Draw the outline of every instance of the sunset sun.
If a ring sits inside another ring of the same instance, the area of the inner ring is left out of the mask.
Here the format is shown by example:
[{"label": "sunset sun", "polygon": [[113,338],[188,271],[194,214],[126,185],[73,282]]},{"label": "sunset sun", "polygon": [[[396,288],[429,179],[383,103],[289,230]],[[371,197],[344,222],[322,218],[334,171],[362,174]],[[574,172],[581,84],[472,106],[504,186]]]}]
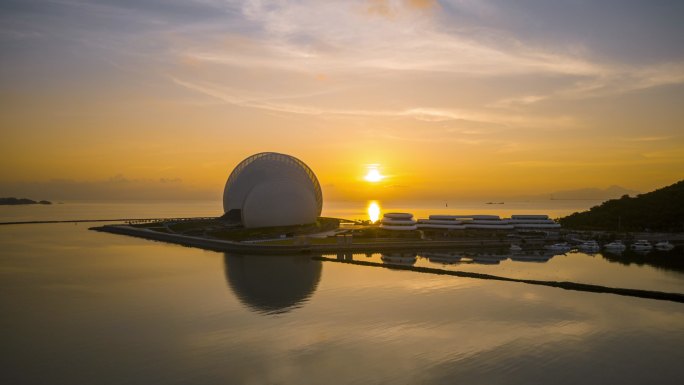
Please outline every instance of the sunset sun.
[{"label": "sunset sun", "polygon": [[373,183],[379,182],[385,178],[385,176],[381,174],[377,168],[375,167],[369,167],[367,172],[365,176],[364,175],[364,180]]}]

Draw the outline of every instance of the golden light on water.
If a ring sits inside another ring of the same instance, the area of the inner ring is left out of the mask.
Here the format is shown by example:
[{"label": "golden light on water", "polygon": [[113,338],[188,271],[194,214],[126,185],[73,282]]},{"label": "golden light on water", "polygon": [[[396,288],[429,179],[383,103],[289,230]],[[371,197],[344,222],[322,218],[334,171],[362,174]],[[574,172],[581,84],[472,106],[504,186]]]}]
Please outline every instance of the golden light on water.
[{"label": "golden light on water", "polygon": [[372,223],[374,223],[379,219],[380,215],[380,207],[377,201],[370,201],[367,210],[369,218]]},{"label": "golden light on water", "polygon": [[380,172],[377,165],[370,165],[369,164],[367,173],[364,177],[365,180],[369,182],[374,183],[378,182],[385,178]]}]

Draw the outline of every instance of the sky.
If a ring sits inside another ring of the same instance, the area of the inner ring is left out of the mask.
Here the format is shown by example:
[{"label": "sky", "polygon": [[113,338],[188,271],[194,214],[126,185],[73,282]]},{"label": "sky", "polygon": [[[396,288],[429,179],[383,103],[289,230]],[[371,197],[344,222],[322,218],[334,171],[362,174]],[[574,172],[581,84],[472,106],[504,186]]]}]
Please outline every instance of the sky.
[{"label": "sky", "polygon": [[[684,179],[684,13],[684,1],[579,0],[439,0],[250,1],[210,0],[0,0],[0,195],[48,199],[221,199],[223,187],[233,167],[251,154],[266,151],[284,152],[305,161],[318,176],[326,200],[405,199],[488,199],[617,185],[643,193]],[[372,169],[383,177],[371,182],[363,178]]]}]

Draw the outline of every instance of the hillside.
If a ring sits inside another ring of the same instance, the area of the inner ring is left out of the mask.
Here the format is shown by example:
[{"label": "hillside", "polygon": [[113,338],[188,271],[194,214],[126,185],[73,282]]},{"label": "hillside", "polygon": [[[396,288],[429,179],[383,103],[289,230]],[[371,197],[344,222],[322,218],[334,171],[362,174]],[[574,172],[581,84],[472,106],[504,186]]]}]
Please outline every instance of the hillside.
[{"label": "hillside", "polygon": [[41,201],[35,201],[30,199],[24,198],[6,197],[8,198],[0,198],[0,205],[16,205],[39,204],[51,204],[51,202],[43,200]]},{"label": "hillside", "polygon": [[641,231],[646,230],[672,232],[684,232],[684,179],[672,185],[647,193],[631,197],[625,195],[618,199],[609,200],[584,212],[576,213],[560,219],[560,223],[564,228],[573,229],[601,230]]}]

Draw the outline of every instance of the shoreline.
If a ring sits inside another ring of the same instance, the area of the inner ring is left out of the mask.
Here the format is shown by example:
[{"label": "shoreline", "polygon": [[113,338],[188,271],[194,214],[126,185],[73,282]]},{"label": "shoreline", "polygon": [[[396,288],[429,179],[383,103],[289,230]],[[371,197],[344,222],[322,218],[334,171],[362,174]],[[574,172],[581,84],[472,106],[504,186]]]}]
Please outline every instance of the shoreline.
[{"label": "shoreline", "polygon": [[302,245],[270,245],[214,239],[176,234],[163,233],[151,230],[124,225],[106,225],[90,228],[90,230],[135,237],[216,251],[223,251],[254,254],[295,254],[318,253],[353,252],[411,251],[420,251],[438,249],[446,249],[462,247],[477,247],[500,248],[510,246],[510,240],[481,239],[474,240],[438,241],[418,241],[414,240],[402,241],[342,244],[318,245],[314,244]]}]

